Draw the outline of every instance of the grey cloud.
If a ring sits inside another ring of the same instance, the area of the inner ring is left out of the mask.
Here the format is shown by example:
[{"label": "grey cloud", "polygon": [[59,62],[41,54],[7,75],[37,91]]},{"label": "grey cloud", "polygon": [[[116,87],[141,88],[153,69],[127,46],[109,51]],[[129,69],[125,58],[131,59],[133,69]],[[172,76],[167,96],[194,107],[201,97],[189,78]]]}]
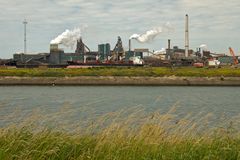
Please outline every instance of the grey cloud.
[{"label": "grey cloud", "polygon": [[[174,44],[183,46],[184,36],[184,16],[187,12],[190,15],[191,47],[194,48],[200,44],[204,43],[217,44],[211,45],[213,50],[224,51],[226,47],[224,41],[220,42],[221,37],[228,37],[229,42],[235,47],[239,47],[237,43],[239,40],[238,36],[240,32],[240,23],[239,19],[240,11],[240,2],[237,0],[231,0],[220,2],[217,0],[175,0],[171,1],[167,0],[112,0],[110,1],[102,0],[18,0],[10,1],[0,0],[0,36],[0,40],[5,42],[0,45],[2,51],[0,57],[11,57],[12,53],[22,50],[23,27],[21,22],[26,17],[29,21],[28,29],[29,47],[29,51],[48,51],[48,46],[51,39],[66,29],[71,29],[81,25],[88,24],[89,28],[83,36],[85,41],[91,48],[96,49],[99,42],[109,41],[113,46],[116,40],[116,36],[121,35],[126,44],[129,36],[135,32],[141,33],[149,29],[163,24],[169,22],[175,26],[175,32],[171,35],[164,35],[155,42],[151,44],[147,44],[143,46],[140,44],[133,44],[137,47],[148,47],[156,50],[166,46],[166,39],[171,38]],[[10,30],[12,32],[5,32]]]}]

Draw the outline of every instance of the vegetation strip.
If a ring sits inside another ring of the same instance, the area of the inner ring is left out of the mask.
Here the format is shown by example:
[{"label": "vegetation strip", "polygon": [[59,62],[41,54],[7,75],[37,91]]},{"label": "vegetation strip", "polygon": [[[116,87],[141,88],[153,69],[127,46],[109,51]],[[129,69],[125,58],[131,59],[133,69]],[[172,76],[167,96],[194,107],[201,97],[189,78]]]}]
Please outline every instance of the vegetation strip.
[{"label": "vegetation strip", "polygon": [[[99,135],[93,136],[89,135],[83,136],[78,135],[78,136],[71,135],[60,132],[54,132],[50,130],[46,130],[35,134],[25,129],[21,129],[23,130],[9,131],[0,134],[0,159],[4,160],[13,159],[42,159],[63,160],[68,159],[91,160],[99,160],[103,159],[110,160],[114,159],[117,160],[143,160],[147,159],[170,160],[188,160],[192,159],[196,160],[209,159],[239,159],[240,138],[232,138],[227,134],[221,137],[209,138],[206,137],[183,139],[175,137],[161,137],[161,132],[156,133],[148,131],[151,133],[157,135],[152,135],[147,133],[143,133],[142,137],[135,136],[130,137],[126,135],[116,134],[108,136],[109,135]],[[154,143],[153,137],[159,135],[158,139]],[[147,139],[143,138],[147,135]],[[158,140],[162,138],[162,142]],[[144,129],[150,129],[149,127]]]},{"label": "vegetation strip", "polygon": [[[161,114],[157,112],[148,115],[142,114],[139,110],[126,116],[127,112],[122,111],[122,115],[116,112],[110,113],[106,116],[102,116],[97,119],[92,119],[88,122],[84,122],[80,121],[85,127],[80,124],[70,124],[64,121],[64,123],[57,121],[62,128],[55,128],[51,127],[50,123],[46,121],[46,117],[41,115],[39,120],[36,115],[21,124],[12,125],[8,127],[0,128],[0,160],[19,159],[40,159],[63,160],[67,159],[92,160],[148,160],[154,159],[161,160],[188,160],[216,159],[220,160],[231,159],[240,159],[239,148],[240,148],[239,121],[230,121],[229,125],[218,128],[213,128],[209,126],[209,115],[198,117],[197,120],[188,115],[182,118],[177,118],[169,112],[165,114]],[[48,127],[38,126],[44,122],[47,123]],[[55,117],[61,115],[60,113],[56,113]],[[50,121],[55,115],[49,117]],[[73,132],[70,128],[74,129]]]},{"label": "vegetation strip", "polygon": [[91,76],[119,76],[140,77],[162,77],[167,76],[190,77],[218,77],[222,76],[227,77],[240,77],[240,69],[232,68],[197,68],[189,67],[175,68],[153,67],[111,67],[113,68],[107,67],[101,67],[97,68],[93,68],[71,69],[48,69],[42,68],[44,69],[12,69],[0,68],[0,76],[2,77],[6,76],[29,77],[68,77]]}]

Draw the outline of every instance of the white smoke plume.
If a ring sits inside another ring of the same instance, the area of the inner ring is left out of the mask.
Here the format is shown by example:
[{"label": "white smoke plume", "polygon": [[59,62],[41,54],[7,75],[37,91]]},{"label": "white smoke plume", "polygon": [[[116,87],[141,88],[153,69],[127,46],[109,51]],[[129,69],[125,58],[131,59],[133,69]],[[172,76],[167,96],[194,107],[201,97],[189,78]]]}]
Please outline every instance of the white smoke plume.
[{"label": "white smoke plume", "polygon": [[201,46],[200,44],[200,48],[204,51],[208,50],[208,46],[206,44],[202,44]]},{"label": "white smoke plume", "polygon": [[163,26],[154,28],[150,30],[145,33],[140,35],[138,34],[134,34],[128,39],[136,39],[138,42],[143,43],[149,42],[155,39],[159,34],[164,33],[168,33],[173,31],[174,30],[170,23],[168,23]]},{"label": "white smoke plume", "polygon": [[83,27],[76,28],[72,30],[68,30],[68,29],[64,32],[58,36],[49,43],[53,44],[61,44],[69,48],[74,48],[77,42],[81,36],[82,34],[82,30],[87,26]]},{"label": "white smoke plume", "polygon": [[163,48],[160,50],[154,51],[154,54],[165,54],[166,53],[166,49],[164,48]]}]

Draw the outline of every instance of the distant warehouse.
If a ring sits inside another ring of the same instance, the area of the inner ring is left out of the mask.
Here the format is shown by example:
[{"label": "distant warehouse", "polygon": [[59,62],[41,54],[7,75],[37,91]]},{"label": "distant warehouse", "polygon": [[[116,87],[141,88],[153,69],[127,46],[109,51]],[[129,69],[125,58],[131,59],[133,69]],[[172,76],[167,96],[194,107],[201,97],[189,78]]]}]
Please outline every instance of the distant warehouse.
[{"label": "distant warehouse", "polygon": [[50,53],[29,54],[24,54],[22,53],[18,54],[14,54],[13,57],[14,61],[16,61],[20,64],[35,64],[42,65],[46,64],[59,65],[65,65],[69,62],[67,61],[79,61],[84,62],[84,57],[85,59],[85,60],[90,59],[95,59],[97,54],[99,53],[95,52],[91,52],[89,48],[82,42],[82,39],[80,39],[77,43],[77,45],[75,53],[64,53],[64,50],[59,48],[58,49],[58,44],[50,44]]}]

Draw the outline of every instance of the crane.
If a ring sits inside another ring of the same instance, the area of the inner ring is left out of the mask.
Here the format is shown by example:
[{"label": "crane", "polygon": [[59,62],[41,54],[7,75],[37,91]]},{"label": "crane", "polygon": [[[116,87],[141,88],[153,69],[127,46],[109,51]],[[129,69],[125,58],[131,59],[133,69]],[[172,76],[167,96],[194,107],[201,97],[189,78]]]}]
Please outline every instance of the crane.
[{"label": "crane", "polygon": [[237,58],[236,57],[234,52],[232,48],[230,46],[229,48],[230,53],[233,57],[234,66],[235,65],[237,65],[239,63]]}]

